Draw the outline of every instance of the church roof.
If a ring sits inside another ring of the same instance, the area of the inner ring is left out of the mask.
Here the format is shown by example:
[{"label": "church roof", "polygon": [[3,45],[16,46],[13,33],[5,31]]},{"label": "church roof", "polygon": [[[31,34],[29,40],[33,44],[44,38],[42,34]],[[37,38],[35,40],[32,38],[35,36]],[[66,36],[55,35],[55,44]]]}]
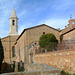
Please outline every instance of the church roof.
[{"label": "church roof", "polygon": [[3,39],[8,38],[10,36],[5,36],[7,37],[0,38]]},{"label": "church roof", "polygon": [[10,18],[13,17],[17,17],[16,14],[15,9],[13,9],[12,13],[10,17]]},{"label": "church roof", "polygon": [[42,26],[46,26],[59,32],[61,32],[59,30],[51,27],[45,24],[40,24],[42,25],[39,25],[32,27],[25,29],[23,31],[20,35],[17,40],[21,37],[23,33],[27,30],[35,28]]},{"label": "church roof", "polygon": [[75,28],[73,28],[61,34],[61,36],[66,34],[74,30],[75,30]]}]

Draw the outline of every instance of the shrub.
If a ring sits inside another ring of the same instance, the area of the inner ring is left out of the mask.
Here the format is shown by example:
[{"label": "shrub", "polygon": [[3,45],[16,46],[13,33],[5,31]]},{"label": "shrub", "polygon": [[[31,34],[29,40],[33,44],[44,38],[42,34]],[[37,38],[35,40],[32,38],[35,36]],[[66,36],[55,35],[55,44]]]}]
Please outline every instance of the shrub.
[{"label": "shrub", "polygon": [[24,67],[22,66],[21,65],[18,71],[20,71],[18,72],[25,71]]},{"label": "shrub", "polygon": [[48,51],[53,51],[51,50],[55,49],[56,45],[57,45],[58,41],[54,35],[49,33],[47,34],[43,34],[40,38],[39,42],[40,48],[43,48],[47,50]]},{"label": "shrub", "polygon": [[0,38],[0,70],[1,72],[2,62],[4,58],[4,53],[2,43]]},{"label": "shrub", "polygon": [[62,69],[61,73],[65,73],[64,69],[63,71]]},{"label": "shrub", "polygon": [[70,73],[66,72],[63,70],[60,72],[66,75],[72,75]]}]

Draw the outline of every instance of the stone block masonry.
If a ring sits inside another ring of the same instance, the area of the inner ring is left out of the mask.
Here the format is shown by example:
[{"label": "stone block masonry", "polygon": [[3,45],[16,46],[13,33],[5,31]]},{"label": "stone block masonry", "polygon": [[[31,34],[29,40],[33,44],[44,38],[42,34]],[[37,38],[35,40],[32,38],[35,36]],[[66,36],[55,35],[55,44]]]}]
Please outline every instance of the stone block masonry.
[{"label": "stone block masonry", "polygon": [[65,70],[67,72],[71,73],[75,73],[75,50],[73,49],[68,50],[70,49],[66,50],[64,50],[51,52],[44,53],[40,54],[36,54],[35,57],[35,63],[42,64],[47,64],[54,67],[59,68],[61,70]]}]

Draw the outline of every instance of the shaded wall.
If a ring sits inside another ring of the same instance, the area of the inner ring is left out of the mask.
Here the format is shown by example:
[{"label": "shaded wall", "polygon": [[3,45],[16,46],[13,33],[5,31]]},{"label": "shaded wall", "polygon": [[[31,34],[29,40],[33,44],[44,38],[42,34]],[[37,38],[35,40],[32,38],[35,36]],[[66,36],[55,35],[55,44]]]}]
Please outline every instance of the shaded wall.
[{"label": "shaded wall", "polygon": [[59,70],[57,71],[53,71],[47,70],[41,71],[42,70],[38,71],[34,71],[22,72],[18,72],[12,73],[0,74],[3,75],[60,75],[60,71]]}]

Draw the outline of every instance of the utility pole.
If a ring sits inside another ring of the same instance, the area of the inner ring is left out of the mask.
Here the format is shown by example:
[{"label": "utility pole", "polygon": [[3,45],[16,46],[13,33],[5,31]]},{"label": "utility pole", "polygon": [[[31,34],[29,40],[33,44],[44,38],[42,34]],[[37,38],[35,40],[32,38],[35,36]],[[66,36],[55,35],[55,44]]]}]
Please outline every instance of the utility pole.
[{"label": "utility pole", "polygon": [[25,40],[25,34],[24,36],[24,64],[26,64],[26,51]]},{"label": "utility pole", "polygon": [[72,19],[72,15],[70,13],[70,21]]},{"label": "utility pole", "polygon": [[20,46],[19,48],[19,63],[20,61]]},{"label": "utility pole", "polygon": [[11,36],[9,36],[9,51],[10,55],[9,53],[10,57],[10,64],[11,62]]}]

